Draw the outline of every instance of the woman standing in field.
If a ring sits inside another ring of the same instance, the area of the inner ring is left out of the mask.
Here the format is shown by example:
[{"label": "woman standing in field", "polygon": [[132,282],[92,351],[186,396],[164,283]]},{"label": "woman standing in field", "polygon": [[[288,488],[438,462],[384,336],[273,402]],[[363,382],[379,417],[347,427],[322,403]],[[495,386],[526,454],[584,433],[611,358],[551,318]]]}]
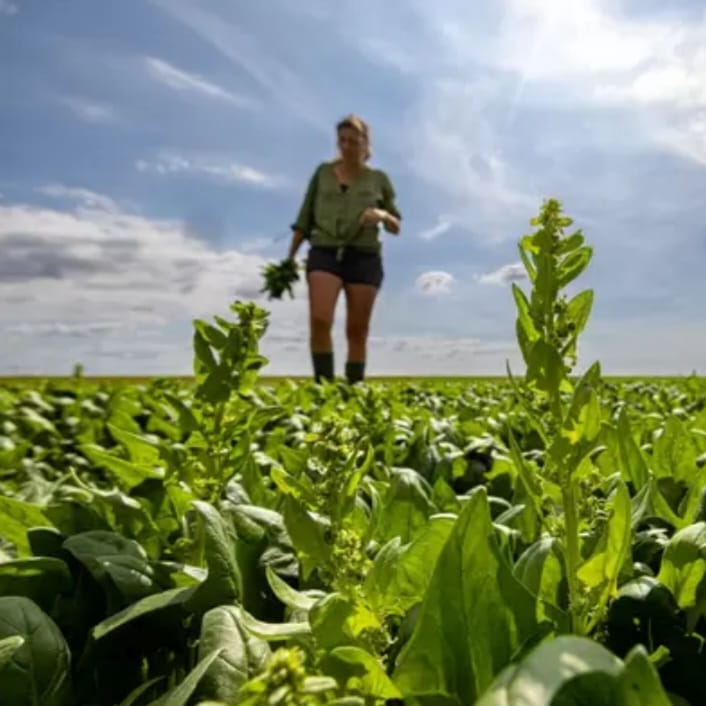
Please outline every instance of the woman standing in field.
[{"label": "woman standing in field", "polygon": [[334,354],[331,334],[338,297],[341,290],[345,293],[347,307],[346,316],[347,357],[345,372],[348,383],[364,380],[369,326],[374,303],[384,277],[379,230],[381,224],[388,233],[399,234],[401,217],[395,202],[395,191],[386,172],[366,165],[371,155],[369,129],[364,120],[352,115],[343,119],[336,127],[339,156],[334,161],[321,163],[311,178],[296,220],[292,226],[293,234],[288,257],[293,259],[304,239],[310,241],[306,270],[309,294],[310,344],[315,381],[334,379]]}]

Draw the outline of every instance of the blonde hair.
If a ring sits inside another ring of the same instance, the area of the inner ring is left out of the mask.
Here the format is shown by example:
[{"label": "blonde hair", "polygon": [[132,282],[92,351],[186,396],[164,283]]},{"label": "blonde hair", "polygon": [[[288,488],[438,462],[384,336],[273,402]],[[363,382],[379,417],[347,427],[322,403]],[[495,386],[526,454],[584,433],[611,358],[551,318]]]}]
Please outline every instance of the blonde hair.
[{"label": "blonde hair", "polygon": [[370,130],[368,125],[363,119],[358,116],[353,114],[349,114],[339,121],[335,128],[337,132],[345,128],[349,128],[354,130],[362,137],[365,142],[365,152],[362,157],[362,161],[363,163],[369,160],[371,156],[370,139]]}]

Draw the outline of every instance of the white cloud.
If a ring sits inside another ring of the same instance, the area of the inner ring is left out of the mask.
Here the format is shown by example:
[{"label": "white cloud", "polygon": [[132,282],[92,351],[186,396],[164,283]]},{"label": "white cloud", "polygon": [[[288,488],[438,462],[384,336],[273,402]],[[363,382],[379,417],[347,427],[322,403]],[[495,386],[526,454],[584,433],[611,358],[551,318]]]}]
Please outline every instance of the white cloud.
[{"label": "white cloud", "polygon": [[436,225],[421,232],[418,237],[423,240],[428,241],[434,240],[448,232],[452,226],[451,222],[440,218]]},{"label": "white cloud", "polygon": [[184,173],[201,174],[215,178],[220,181],[231,183],[244,183],[265,188],[274,188],[282,185],[286,182],[282,177],[266,173],[250,166],[227,161],[221,158],[201,155],[188,156],[172,153],[160,154],[155,160],[138,160],[135,165],[138,171],[163,175]]},{"label": "white cloud", "polygon": [[568,4],[558,0],[506,0],[506,11],[499,38],[491,44],[468,41],[474,30],[469,25],[462,37],[467,41],[454,47],[459,54],[479,52],[496,67],[513,72],[517,78],[517,96],[522,95],[531,101],[534,87],[555,87],[547,95],[553,102],[560,93],[578,102],[602,106],[622,107],[631,111],[635,133],[659,146],[670,149],[690,159],[706,163],[706,144],[700,131],[706,109],[706,10],[700,20],[674,16],[626,15],[604,0],[577,0]]},{"label": "white cloud", "polygon": [[82,322],[76,322],[68,323],[57,321],[22,322],[5,327],[5,332],[11,334],[18,334],[28,336],[48,336],[77,337],[81,338],[99,334],[110,333],[122,328],[129,328],[123,321],[110,321]]},{"label": "white cloud", "polygon": [[255,253],[263,251],[272,246],[276,240],[269,237],[259,236],[247,241],[243,242],[240,247],[241,250],[246,253]]},{"label": "white cloud", "polygon": [[[24,203],[0,203],[0,335],[3,341],[2,373],[66,374],[76,362],[84,362],[87,373],[160,375],[191,372],[191,320],[195,317],[210,319],[214,313],[228,315],[227,305],[235,298],[257,301],[271,311],[270,328],[262,344],[262,352],[271,359],[265,374],[310,375],[306,288],[300,281],[293,300],[266,301],[259,292],[264,258],[233,249],[218,251],[202,240],[190,237],[179,221],[148,219],[121,205],[119,200],[84,189],[55,184],[42,188],[42,193],[72,204],[63,210]],[[512,316],[493,335],[387,335],[394,322],[392,304],[381,298],[382,310],[373,322],[368,369],[371,375],[464,375],[503,374],[506,358],[518,374],[523,368],[512,335]],[[686,322],[648,318],[630,321],[618,320],[590,323],[581,347],[582,366],[598,358],[609,374],[688,373],[706,360],[706,335],[701,327]],[[454,279],[445,271],[426,272],[417,280],[425,294],[448,291]],[[449,310],[451,317],[465,317],[457,330],[479,331],[479,324],[472,296]],[[335,332],[337,372],[341,373],[345,356],[344,317],[338,316]],[[662,345],[655,345],[654,330],[660,330]]]},{"label": "white cloud", "polygon": [[224,5],[221,15],[187,0],[150,0],[154,4],[191,30],[214,49],[248,75],[272,100],[277,102],[289,117],[293,116],[318,129],[330,133],[331,128],[325,117],[326,100],[318,96],[295,69],[276,57],[276,53],[268,43],[271,38],[266,28],[259,38],[239,28],[236,13],[230,14]]},{"label": "white cloud", "polygon": [[189,317],[221,309],[234,297],[257,298],[261,282],[259,269],[264,263],[262,258],[233,250],[215,251],[201,240],[190,237],[178,221],[152,220],[123,209],[112,199],[86,190],[54,185],[43,189],[44,193],[77,199],[79,203],[67,211],[24,204],[0,205],[0,296],[14,298],[18,306],[1,308],[0,324],[17,332],[17,326],[44,326],[47,321],[58,321],[54,333],[74,331],[89,322],[115,320],[137,325],[163,323],[180,316]]},{"label": "white cloud", "polygon": [[446,294],[450,292],[454,279],[450,273],[442,271],[429,271],[421,274],[417,277],[415,284],[416,289],[420,292],[427,295]]},{"label": "white cloud", "polygon": [[604,375],[688,375],[694,370],[702,376],[706,374],[706,330],[700,321],[695,323],[678,319],[673,316],[640,316],[622,320],[590,321],[579,345],[579,359],[583,368],[599,359]]},{"label": "white cloud", "polygon": [[[557,0],[507,0],[500,40],[493,58],[504,68],[519,71],[527,80],[564,78],[568,75],[577,77],[624,72],[635,69],[650,56],[651,48],[665,39],[666,32],[663,21],[633,20],[610,13],[604,0],[578,0],[568,3]],[[519,46],[516,40],[521,36],[526,40]]]},{"label": "white cloud", "polygon": [[444,195],[444,205],[451,220],[473,230],[476,237],[488,242],[496,242],[515,237],[517,229],[536,208],[539,198],[521,182],[501,150],[494,126],[486,115],[487,105],[495,88],[484,81],[450,80],[425,81],[422,94],[416,107],[402,123],[401,148],[410,169]]},{"label": "white cloud", "polygon": [[[530,126],[535,147],[522,149],[523,162],[530,152],[551,160],[552,119],[561,120],[560,110],[582,108],[594,109],[590,115],[576,115],[576,132],[558,149],[575,155],[585,137],[591,147],[616,151],[627,146],[656,147],[706,166],[706,11],[699,20],[675,14],[623,13],[619,3],[606,0],[506,0],[473,6],[454,0],[432,3],[410,0],[395,24],[381,23],[384,32],[366,26],[364,41],[357,41],[364,24],[339,32],[370,59],[414,79],[417,93],[399,128],[399,152],[419,178],[426,179],[443,198],[443,206],[456,223],[463,223],[477,240],[493,243],[513,238],[539,206],[548,178],[516,169],[520,162],[507,149],[513,144],[513,125],[519,126],[523,106],[544,111],[544,124]],[[613,130],[596,127],[611,110]],[[426,46],[423,60],[418,46]]]},{"label": "white cloud", "polygon": [[196,93],[206,97],[227,102],[241,108],[253,108],[255,104],[251,99],[234,93],[213,82],[208,80],[197,74],[187,72],[160,58],[147,56],[144,60],[149,73],[157,81],[177,91]]},{"label": "white cloud", "polygon": [[[24,203],[0,204],[0,334],[5,342],[1,371],[5,373],[64,374],[80,361],[91,374],[152,374],[189,373],[192,363],[191,320],[196,317],[210,319],[214,313],[227,315],[227,305],[235,298],[257,301],[270,311],[270,328],[262,343],[262,351],[271,361],[265,372],[272,374],[309,374],[308,313],[305,282],[297,283],[294,300],[267,301],[260,292],[263,257],[233,249],[217,251],[202,239],[192,238],[179,221],[149,219],[120,204],[120,200],[82,188],[53,184],[39,188],[43,195],[62,201],[62,210]],[[386,337],[384,327],[378,323],[371,343],[369,368],[372,374],[475,372],[501,370],[507,351],[505,344],[465,338]],[[419,279],[425,293],[441,293],[452,284],[449,273],[431,272]],[[335,329],[336,359],[341,369],[345,348],[344,317],[339,315]]]},{"label": "white cloud", "polygon": [[102,103],[79,97],[66,96],[62,98],[63,103],[79,118],[85,122],[97,124],[115,122],[116,118],[115,112],[112,106]]},{"label": "white cloud", "polygon": [[521,357],[515,344],[507,341],[487,341],[476,338],[463,337],[423,336],[373,336],[370,341],[370,370],[373,375],[395,376],[408,374],[430,376],[478,375],[493,375],[504,374],[505,362],[509,358],[514,371],[521,367]]},{"label": "white cloud", "polygon": [[53,184],[37,188],[38,192],[62,202],[59,209],[29,204],[0,202],[0,335],[4,341],[0,373],[66,374],[76,362],[84,362],[87,372],[98,374],[153,374],[190,373],[192,361],[192,318],[210,319],[216,313],[232,319],[227,307],[235,299],[255,301],[270,311],[270,330],[262,342],[262,352],[271,357],[274,372],[306,371],[309,362],[305,284],[297,284],[295,300],[267,301],[261,292],[264,257],[232,248],[217,250],[202,237],[192,237],[187,227],[179,221],[147,218],[117,199],[82,188]]},{"label": "white cloud", "polygon": [[36,188],[37,192],[56,199],[65,200],[79,204],[79,208],[84,207],[100,211],[114,213],[118,213],[120,209],[118,205],[112,198],[85,188],[69,187],[65,185],[56,183],[52,183]]},{"label": "white cloud", "polygon": [[0,0],[0,15],[5,15],[10,16],[15,15],[20,11],[17,5],[9,0]]},{"label": "white cloud", "polygon": [[519,262],[517,263],[507,264],[492,272],[481,275],[477,277],[477,281],[482,284],[501,286],[505,286],[513,282],[518,282],[526,279],[527,277],[524,266]]}]

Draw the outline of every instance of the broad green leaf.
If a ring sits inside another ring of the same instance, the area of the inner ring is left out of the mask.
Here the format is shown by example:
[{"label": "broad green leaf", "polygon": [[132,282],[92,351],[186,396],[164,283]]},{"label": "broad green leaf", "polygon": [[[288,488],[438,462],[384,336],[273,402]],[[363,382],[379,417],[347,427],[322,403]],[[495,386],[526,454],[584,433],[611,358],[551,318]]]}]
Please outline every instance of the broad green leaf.
[{"label": "broad green leaf", "polygon": [[[565,430],[564,434],[572,445],[585,444],[581,449],[590,449],[586,442],[594,442],[600,433],[602,420],[600,404],[596,388],[600,374],[599,364],[595,363],[579,382],[575,389],[568,415],[564,423]],[[582,452],[575,452],[580,456]]]},{"label": "broad green leaf", "polygon": [[383,500],[382,506],[374,536],[377,541],[383,543],[397,537],[404,543],[412,541],[415,537],[426,525],[430,516],[436,511],[431,499],[432,489],[424,478],[414,470],[405,468],[393,470],[393,476]]},{"label": "broad green leaf", "polygon": [[369,471],[374,460],[374,447],[368,443],[362,459],[361,463],[356,463],[358,459],[358,454],[352,454],[348,462],[342,472],[342,475],[348,479],[343,492],[339,494],[335,512],[332,518],[335,522],[342,523],[344,519],[353,509],[356,499],[359,486],[363,478]]},{"label": "broad green leaf", "polygon": [[457,517],[444,515],[430,517],[428,524],[415,538],[411,543],[403,544],[399,538],[395,538],[382,547],[375,559],[374,563],[364,582],[364,591],[371,605],[381,614],[390,614],[403,615],[412,607],[423,599],[430,581],[439,556],[453,528]]},{"label": "broad green leaf", "polygon": [[[677,528],[684,528],[688,524],[674,512],[662,493],[659,486],[655,481],[652,485],[650,496],[650,502],[654,512],[655,516],[667,521],[670,524]],[[650,480],[655,477],[651,476]]]},{"label": "broad green leaf", "polygon": [[589,318],[593,303],[594,297],[593,290],[586,290],[579,293],[568,302],[566,313],[569,321],[573,323],[575,327],[572,333],[572,337],[578,337],[584,329]]},{"label": "broad green leaf", "polygon": [[0,668],[1,702],[4,706],[73,706],[72,689],[70,674],[71,654],[62,634],[54,622],[32,601],[23,596],[0,597],[0,639],[17,636],[23,639],[23,644],[16,649],[10,659]]},{"label": "broad green leaf", "polygon": [[632,649],[625,659],[624,669],[619,677],[619,706],[675,706],[666,694],[654,665],[651,663],[643,646],[639,645]]},{"label": "broad green leaf", "polygon": [[616,593],[619,573],[624,563],[629,559],[632,530],[631,524],[632,508],[628,491],[624,483],[618,482],[611,505],[609,519],[605,525],[601,536],[592,554],[578,569],[578,578],[593,594],[596,607],[594,620],[599,621],[608,602]]},{"label": "broad green leaf", "polygon": [[533,312],[540,314],[550,307],[555,299],[558,288],[557,279],[552,260],[551,255],[547,252],[548,248],[541,243],[543,237],[550,238],[549,230],[542,230],[534,236],[536,243],[546,252],[540,252],[536,255],[535,260],[537,267],[537,276],[535,284],[531,294],[530,301]]},{"label": "broad green leaf", "polygon": [[232,392],[232,388],[226,372],[219,367],[210,372],[203,378],[202,374],[197,372],[196,378],[199,383],[196,393],[196,397],[212,405],[221,405],[227,402]]},{"label": "broad green leaf", "polygon": [[239,432],[243,436],[231,454],[229,462],[235,477],[240,479],[250,501],[256,505],[267,506],[271,504],[270,498],[276,494],[266,486],[264,475],[257,463],[251,449],[251,439],[249,434]]},{"label": "broad green leaf", "polygon": [[529,355],[526,376],[528,383],[536,383],[539,389],[553,396],[558,394],[563,377],[563,368],[564,364],[556,348],[548,344],[543,339],[539,339],[532,344]]},{"label": "broad green leaf", "polygon": [[15,653],[25,644],[25,638],[20,635],[13,635],[0,639],[0,675],[6,665],[8,665],[14,657]]},{"label": "broad green leaf", "polygon": [[624,483],[618,482],[611,505],[609,518],[604,527],[601,537],[592,554],[579,568],[578,577],[590,589],[608,583],[610,594],[614,591],[618,573],[624,560],[628,555],[631,536],[631,509],[630,496]]},{"label": "broad green leaf", "polygon": [[218,363],[209,343],[197,327],[193,335],[193,343],[194,352],[196,357],[194,363],[195,373],[200,374],[203,370],[211,374],[218,369]]},{"label": "broad green leaf", "polygon": [[536,269],[531,261],[527,251],[525,249],[525,238],[522,238],[518,244],[518,251],[521,259],[524,265],[529,279],[532,284],[534,284],[536,280]]},{"label": "broad green leaf", "polygon": [[604,626],[608,636],[608,643],[614,651],[624,654],[634,645],[638,643],[656,645],[668,643],[674,648],[683,637],[683,644],[688,641],[685,631],[685,622],[676,601],[669,588],[650,576],[641,576],[622,585],[616,598],[610,604]]},{"label": "broad green leaf", "polygon": [[321,591],[313,591],[302,592],[294,589],[282,579],[268,566],[266,569],[266,574],[268,582],[274,593],[281,602],[289,608],[304,611],[308,611],[320,599],[326,595]]},{"label": "broad green leaf", "polygon": [[704,511],[706,508],[706,465],[702,468],[697,468],[693,474],[687,494],[681,504],[682,523],[676,526],[679,528],[690,525],[700,520],[706,519],[706,514]]},{"label": "broad green leaf", "polygon": [[59,558],[65,537],[56,528],[50,527],[37,527],[28,530],[27,535],[32,554],[36,557],[42,556]]},{"label": "broad green leaf", "polygon": [[585,241],[585,237],[582,232],[578,231],[577,232],[568,237],[561,240],[557,248],[557,254],[565,254],[581,247]]},{"label": "broad green leaf", "polygon": [[360,601],[355,601],[339,593],[334,593],[328,595],[312,607],[309,613],[309,621],[318,649],[330,650],[343,645],[366,647],[365,634],[370,631],[374,632],[382,629],[382,625],[378,616]]},{"label": "broad green leaf", "polygon": [[525,362],[529,362],[530,349],[539,336],[539,334],[530,314],[530,305],[525,294],[519,286],[513,282],[512,285],[512,291],[516,304],[518,314],[516,324],[516,331],[519,345]]},{"label": "broad green leaf", "polygon": [[27,535],[28,530],[37,527],[51,526],[52,524],[39,506],[12,498],[0,495],[0,537],[15,545],[20,556],[25,556],[31,553],[30,547]]},{"label": "broad green leaf", "polygon": [[311,634],[311,627],[308,621],[293,622],[285,623],[270,623],[256,619],[246,611],[237,608],[240,623],[250,634],[266,642],[275,641],[287,641],[294,638],[307,636]]},{"label": "broad green leaf", "polygon": [[580,275],[588,265],[593,255],[593,249],[589,246],[584,245],[568,254],[560,264],[557,276],[557,284],[560,289],[565,287]]},{"label": "broad green leaf", "polygon": [[306,466],[308,456],[305,449],[301,449],[291,448],[285,445],[280,445],[275,451],[276,454],[283,466],[290,475],[297,477],[303,472]]},{"label": "broad green leaf", "polygon": [[46,612],[50,611],[53,604],[59,594],[71,592],[73,581],[68,567],[64,561],[51,557],[30,557],[0,564],[0,596],[23,596],[30,599]]},{"label": "broad green leaf", "polygon": [[654,442],[653,461],[656,475],[674,478],[675,481],[691,484],[698,469],[696,459],[698,455],[693,438],[682,422],[675,416],[669,416],[667,420],[662,433]]},{"label": "broad green leaf", "polygon": [[174,609],[179,610],[183,609],[185,605],[193,596],[196,586],[191,586],[184,588],[176,588],[146,597],[133,603],[123,610],[113,615],[96,625],[91,631],[93,638],[97,641],[107,637],[117,630],[130,623],[155,613]]},{"label": "broad green leaf", "polygon": [[452,488],[440,475],[434,483],[432,490],[432,501],[437,508],[442,512],[451,512],[456,513],[460,510],[461,504]]},{"label": "broad green leaf", "polygon": [[[513,375],[508,361],[506,364],[506,371],[512,388],[516,395],[516,400],[520,405],[532,428],[537,434],[546,447],[549,442],[542,424],[540,417],[525,398],[518,382]],[[508,422],[508,430],[512,431]]]},{"label": "broad green leaf", "polygon": [[95,465],[108,471],[113,475],[118,485],[128,490],[134,488],[148,479],[163,479],[165,475],[164,468],[152,465],[140,464],[123,459],[96,444],[80,444],[80,450]]},{"label": "broad green leaf", "polygon": [[543,491],[541,483],[538,477],[523,456],[514,434],[508,424],[508,435],[510,451],[510,456],[521,479],[523,488],[518,488],[518,497],[526,500],[530,508],[532,516],[539,521],[543,514],[541,506]]},{"label": "broad green leaf", "polygon": [[52,436],[60,436],[54,424],[45,417],[35,410],[29,407],[24,406],[19,408],[18,413],[18,420],[23,426],[27,426],[35,434],[47,433]]},{"label": "broad green leaf", "polygon": [[271,653],[268,643],[250,634],[241,623],[241,611],[233,606],[222,606],[209,611],[203,616],[199,645],[199,660],[205,659],[212,652],[219,651],[218,655],[203,676],[198,692],[201,697],[215,699],[230,703],[236,701],[240,687],[263,669]]},{"label": "broad green leaf", "polygon": [[306,477],[297,478],[286,472],[282,467],[274,466],[271,470],[270,475],[271,479],[282,494],[289,495],[298,500],[303,501],[312,506],[316,499],[316,490]]},{"label": "broad green leaf", "polygon": [[157,683],[163,680],[165,678],[160,676],[161,677],[156,677],[138,686],[121,702],[120,706],[134,706],[139,701],[140,697],[150,689]]},{"label": "broad green leaf", "polygon": [[621,465],[621,472],[625,481],[632,483],[636,491],[640,490],[647,481],[649,476],[649,471],[644,456],[634,440],[626,411],[623,409],[619,417],[615,441],[617,445],[618,459]]},{"label": "broad green leaf", "polygon": [[199,319],[195,319],[193,323],[194,328],[198,331],[201,336],[209,345],[214,347],[217,350],[224,348],[228,340],[226,335],[218,328],[209,323]]},{"label": "broad green leaf", "polygon": [[706,556],[706,522],[702,521],[680,530],[673,535],[665,548],[657,580],[671,590],[680,608],[700,612],[706,609]]},{"label": "broad green leaf", "polygon": [[181,683],[166,695],[153,704],[153,706],[185,706],[189,703],[201,680],[221,652],[218,648],[202,659],[198,663]]},{"label": "broad green leaf", "polygon": [[351,646],[341,646],[333,649],[324,659],[323,667],[326,672],[335,678],[338,683],[345,688],[375,699],[399,699],[403,696],[397,687],[387,674],[379,660],[368,652],[357,647]]},{"label": "broad green leaf", "polygon": [[125,447],[130,457],[130,461],[147,466],[154,466],[160,464],[159,447],[159,442],[157,437],[151,436],[144,436],[119,427],[114,424],[108,423],[107,427],[114,439]]},{"label": "broad green leaf", "polygon": [[507,665],[475,705],[480,706],[581,706],[586,703],[595,706],[617,706],[616,698],[622,665],[618,658],[597,642],[579,636],[560,636],[545,642],[536,648],[519,664]]},{"label": "broad green leaf", "polygon": [[205,536],[205,556],[208,573],[204,582],[197,587],[189,606],[193,609],[202,612],[219,605],[235,603],[243,594],[242,579],[236,558],[236,537],[232,527],[212,505],[203,501],[194,501],[193,505],[201,519],[201,528]]},{"label": "broad green leaf", "polygon": [[550,604],[561,610],[568,610],[568,588],[564,569],[565,561],[560,541],[553,537],[544,537],[527,548],[519,558],[514,568],[514,575],[531,593],[541,599],[537,604],[538,613],[536,618],[540,621],[549,617],[545,604]]},{"label": "broad green leaf", "polygon": [[64,543],[64,548],[83,564],[97,582],[105,587],[107,580],[111,582],[125,599],[129,601],[137,600],[160,590],[154,571],[143,548],[136,542],[113,532],[94,530],[69,537]]},{"label": "broad green leaf", "polygon": [[301,564],[302,578],[306,581],[310,576],[313,570],[319,567],[326,567],[330,565],[330,548],[325,539],[324,528],[300,502],[295,498],[289,496],[284,498],[283,507],[283,515],[286,527]]},{"label": "broad green leaf", "polygon": [[200,413],[196,411],[186,404],[184,400],[173,394],[167,392],[166,398],[169,402],[176,410],[179,416],[179,426],[185,434],[201,430],[200,419]]},{"label": "broad green leaf", "polygon": [[405,697],[425,703],[473,703],[489,686],[496,674],[509,663],[521,645],[540,631],[536,618],[536,600],[514,576],[499,548],[494,533],[485,489],[481,487],[473,492],[464,507],[439,557],[412,636],[399,656],[393,678]]},{"label": "broad green leaf", "polygon": [[337,690],[338,686],[335,679],[324,676],[309,676],[304,678],[302,683],[301,692],[308,695],[318,694],[319,695],[329,691]]}]

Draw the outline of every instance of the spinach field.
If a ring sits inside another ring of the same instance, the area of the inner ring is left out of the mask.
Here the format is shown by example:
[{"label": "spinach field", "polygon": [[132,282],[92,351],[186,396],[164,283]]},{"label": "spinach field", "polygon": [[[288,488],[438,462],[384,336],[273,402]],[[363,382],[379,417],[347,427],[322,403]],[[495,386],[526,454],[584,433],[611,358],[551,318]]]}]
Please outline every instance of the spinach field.
[{"label": "spinach field", "polygon": [[357,385],[259,380],[266,362],[257,349],[269,316],[251,301],[232,304],[233,319],[194,322],[194,379],[100,383],[74,378],[0,386],[0,704],[4,706],[370,706],[382,704],[416,706],[661,706],[706,704],[706,381],[695,377],[654,380],[606,380],[597,362],[574,375],[578,340],[591,315],[592,291],[564,294],[589,264],[592,252],[555,201],[547,201],[518,246],[531,285],[527,293],[514,284],[517,341],[527,368],[500,381],[389,380]]}]

